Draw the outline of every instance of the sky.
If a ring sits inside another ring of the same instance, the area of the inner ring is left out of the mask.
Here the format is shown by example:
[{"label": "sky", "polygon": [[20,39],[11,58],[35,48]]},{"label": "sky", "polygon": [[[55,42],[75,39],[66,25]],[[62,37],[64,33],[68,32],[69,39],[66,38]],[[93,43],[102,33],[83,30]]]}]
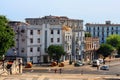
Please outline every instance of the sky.
[{"label": "sky", "polygon": [[0,15],[4,15],[10,20],[15,21],[24,21],[26,17],[27,18],[36,18],[50,15],[59,16],[66,16],[70,18],[83,20],[85,25],[85,23],[105,23],[106,20],[111,20],[112,23],[120,23],[120,0],[1,0],[0,3]]}]

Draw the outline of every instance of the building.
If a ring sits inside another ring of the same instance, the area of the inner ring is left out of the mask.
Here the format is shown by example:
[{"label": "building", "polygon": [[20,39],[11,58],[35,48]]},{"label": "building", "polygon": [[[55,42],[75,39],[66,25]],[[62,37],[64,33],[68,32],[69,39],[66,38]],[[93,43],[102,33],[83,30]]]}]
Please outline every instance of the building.
[{"label": "building", "polygon": [[85,61],[91,61],[98,58],[98,54],[97,56],[96,52],[100,46],[99,42],[99,38],[97,37],[92,38],[94,37],[85,37],[85,44],[84,53],[84,57]]},{"label": "building", "polygon": [[72,29],[71,28],[67,26],[63,26],[62,31],[63,36],[62,34],[63,40],[63,42],[62,43],[64,47],[64,49],[66,53],[65,57],[66,56],[64,59],[71,59],[72,57]]},{"label": "building", "polygon": [[18,21],[11,21],[7,24],[14,30],[15,34],[15,40],[14,38],[15,42],[15,47],[12,47],[12,48],[8,50],[7,55],[8,56],[19,56],[20,54],[21,46],[20,48],[21,41],[21,37],[22,37],[24,32],[25,32],[23,28],[24,28],[28,25],[26,23]]},{"label": "building", "polygon": [[[58,27],[54,28],[56,29],[51,29],[56,26],[56,25],[61,26],[61,28],[62,30],[62,26],[63,27],[66,26],[70,27],[72,30],[72,48],[71,46],[72,50],[72,53],[69,52],[68,54],[72,54],[72,57],[71,58],[75,60],[77,59],[81,59],[83,58],[84,46],[84,42],[83,44],[84,39],[84,35],[83,24],[83,20],[73,19],[69,19],[68,17],[62,16],[53,16],[49,15],[51,16],[47,16],[40,18],[28,18],[24,19],[26,20],[26,24],[27,23],[34,26],[39,25],[43,25],[44,23],[44,27],[47,28],[49,25],[50,27],[51,28],[47,30],[50,30],[52,31],[51,32],[55,31],[55,33]],[[44,36],[46,39],[47,40],[49,39],[47,34],[50,32],[50,31],[45,30],[47,31],[45,31],[46,33]],[[47,49],[49,45],[48,44],[47,42],[42,45],[45,45],[43,48]],[[51,36],[53,37],[57,37],[57,35],[53,35],[55,36]],[[63,44],[64,44],[64,42],[60,43]],[[61,36],[62,38],[64,37],[62,36]],[[69,42],[68,39],[67,42]],[[53,38],[52,40],[54,40]],[[54,44],[56,44],[55,42]]]},{"label": "building", "polygon": [[[16,33],[16,48],[15,46],[16,54],[19,56],[23,58],[23,62],[27,62],[31,61],[33,63],[49,62],[49,57],[47,53],[47,48],[51,45],[61,45],[63,46],[66,53],[67,53],[66,55],[62,57],[63,60],[70,59],[77,59],[81,58],[81,55],[84,50],[83,47],[84,49],[82,42],[83,44],[84,38],[83,21],[84,20],[70,19],[69,18],[62,16],[53,16],[49,15],[51,16],[47,16],[40,18],[26,18],[26,23],[19,23],[18,25],[18,22],[14,23],[16,25],[11,25],[12,28],[13,26]],[[12,24],[13,24],[13,22],[9,23]],[[13,50],[15,53],[14,49]],[[18,29],[15,29],[16,28]]]},{"label": "building", "polygon": [[94,37],[99,37],[100,41],[100,43],[105,43],[106,42],[106,38],[110,35],[115,34],[120,34],[120,24],[114,24],[110,22],[112,21],[106,21],[106,23],[104,24],[95,24],[87,23],[86,26],[86,31],[90,32],[93,38]]}]

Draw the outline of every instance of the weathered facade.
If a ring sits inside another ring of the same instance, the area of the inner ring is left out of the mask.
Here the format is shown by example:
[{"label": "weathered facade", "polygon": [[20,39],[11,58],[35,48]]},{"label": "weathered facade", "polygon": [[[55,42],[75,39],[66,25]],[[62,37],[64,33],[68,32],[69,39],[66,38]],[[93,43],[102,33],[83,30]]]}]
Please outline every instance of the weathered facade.
[{"label": "weathered facade", "polygon": [[99,38],[95,37],[96,38],[90,37],[86,37],[85,40],[85,44],[84,53],[85,51],[84,55],[85,59],[84,57],[85,61],[91,61],[98,58],[98,55],[96,53],[96,49],[97,51],[100,46],[99,42]]}]

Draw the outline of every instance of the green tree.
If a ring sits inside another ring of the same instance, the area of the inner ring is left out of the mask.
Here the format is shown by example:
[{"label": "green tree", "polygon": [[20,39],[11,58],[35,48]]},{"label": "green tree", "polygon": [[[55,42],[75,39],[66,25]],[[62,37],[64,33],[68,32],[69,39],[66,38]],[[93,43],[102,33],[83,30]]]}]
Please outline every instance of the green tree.
[{"label": "green tree", "polygon": [[115,48],[117,48],[115,49],[119,52],[117,53],[120,54],[120,35],[114,34],[112,36],[111,34],[108,38],[107,36],[106,43],[109,44]]},{"label": "green tree", "polygon": [[102,55],[104,58],[102,59],[104,59],[112,54],[112,53],[115,49],[115,48],[108,44],[101,44],[99,50],[98,48],[97,53]]},{"label": "green tree", "polygon": [[85,37],[91,37],[91,34],[89,32],[85,32]]},{"label": "green tree", "polygon": [[1,16],[0,14],[0,57],[2,57],[2,55],[6,53],[8,49],[9,49],[14,46],[15,42],[14,40],[15,34],[12,28],[8,26],[8,20],[5,16]]},{"label": "green tree", "polygon": [[62,46],[56,45],[50,45],[48,48],[48,54],[52,60],[53,59],[59,61],[62,55],[65,55],[64,48]]}]

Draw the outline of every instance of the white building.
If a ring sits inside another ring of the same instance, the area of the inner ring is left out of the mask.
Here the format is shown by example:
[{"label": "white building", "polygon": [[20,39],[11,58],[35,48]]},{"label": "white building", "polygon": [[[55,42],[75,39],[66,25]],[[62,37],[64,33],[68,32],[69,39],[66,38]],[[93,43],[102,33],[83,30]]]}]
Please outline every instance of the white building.
[{"label": "white building", "polygon": [[120,24],[112,24],[111,21],[106,21],[106,23],[104,24],[95,24],[87,23],[86,26],[86,31],[90,32],[93,37],[99,37],[100,41],[100,43],[105,43],[106,42],[106,38],[110,35],[115,34],[120,34]]},{"label": "white building", "polygon": [[[31,25],[38,25],[45,24],[45,26],[48,24],[55,26],[54,25],[69,26],[72,30],[72,57],[74,60],[78,59],[82,59],[83,57],[84,45],[84,41],[83,43],[84,39],[84,35],[83,24],[83,20],[74,19],[70,19],[64,16],[53,16],[49,15],[51,16],[47,16],[40,18],[26,18],[26,22]],[[76,41],[78,41],[77,43],[76,45]],[[47,46],[44,47],[47,48]]]},{"label": "white building", "polygon": [[[72,42],[72,40],[70,40],[71,34],[72,34],[71,32],[67,32],[63,30],[61,25],[54,25],[46,24],[48,25],[43,24],[41,25],[29,25],[24,28],[25,32],[26,31],[24,34],[23,36],[22,34],[21,40],[24,39],[26,39],[26,41],[21,41],[19,46],[21,50],[20,52],[21,54],[19,56],[26,58],[27,62],[31,61],[31,62],[35,63],[44,62],[49,62],[49,57],[46,51],[49,46],[52,45],[62,45],[67,53],[71,54],[72,48],[70,47]],[[69,39],[68,43],[70,44],[66,46],[63,44],[65,40],[68,40]],[[63,38],[63,36],[65,36],[70,37],[66,39],[67,38]],[[21,28],[23,29],[22,26]]]},{"label": "white building", "polygon": [[[70,59],[72,56],[74,59],[78,59],[81,58],[81,54],[82,56],[84,46],[83,45],[84,36],[83,25],[83,20],[70,19],[66,17],[50,16],[44,16],[46,17],[38,18],[26,18],[27,25],[19,25],[19,28],[17,29],[18,33],[16,34],[20,37],[16,38],[18,39],[18,42],[16,47],[17,55],[21,57],[23,57],[24,62],[28,62],[30,61],[34,63],[45,62],[49,62],[49,58],[47,52],[46,53],[47,48],[51,45],[61,45],[63,46],[66,53],[67,53],[63,59]],[[64,28],[67,27],[66,29]],[[76,42],[77,40],[77,44]]]},{"label": "white building", "polygon": [[65,56],[66,59],[71,59],[72,55],[72,29],[71,28],[67,26],[63,26],[62,31],[63,42],[62,43],[64,47],[64,49],[67,54]]}]

